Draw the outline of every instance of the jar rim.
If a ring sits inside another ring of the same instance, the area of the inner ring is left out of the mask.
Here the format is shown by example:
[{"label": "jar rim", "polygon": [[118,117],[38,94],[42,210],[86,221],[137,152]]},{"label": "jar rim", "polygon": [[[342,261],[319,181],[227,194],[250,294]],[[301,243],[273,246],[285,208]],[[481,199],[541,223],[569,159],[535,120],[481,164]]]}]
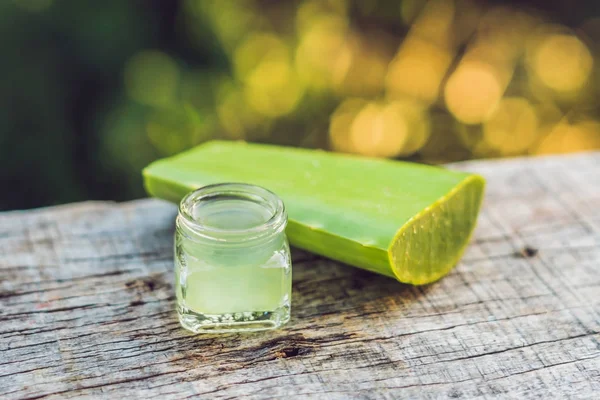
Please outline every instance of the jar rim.
[{"label": "jar rim", "polygon": [[[242,242],[270,236],[283,230],[287,223],[287,216],[284,203],[275,193],[263,187],[251,184],[231,182],[233,183],[220,183],[203,186],[187,194],[181,201],[179,205],[179,215],[188,229],[204,238],[220,241],[238,241]],[[237,197],[241,199],[258,203],[262,202],[264,207],[269,209],[270,215],[267,220],[249,228],[237,229],[221,228],[205,224],[197,220],[192,213],[193,207],[199,202],[213,200],[217,196]]]}]

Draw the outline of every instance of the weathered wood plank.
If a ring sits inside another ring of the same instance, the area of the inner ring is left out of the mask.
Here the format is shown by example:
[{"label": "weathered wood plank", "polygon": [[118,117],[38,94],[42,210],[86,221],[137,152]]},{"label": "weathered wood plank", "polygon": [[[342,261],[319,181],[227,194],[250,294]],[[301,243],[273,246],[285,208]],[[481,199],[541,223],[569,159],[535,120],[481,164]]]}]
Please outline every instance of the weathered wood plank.
[{"label": "weathered wood plank", "polygon": [[401,285],[394,281],[300,252],[294,253],[293,321],[283,330],[263,334],[194,336],[180,329],[175,318],[172,282],[172,240],[175,206],[154,199],[121,204],[90,202],[30,211],[0,213],[0,398],[18,398],[106,396],[112,398],[184,398],[189,396],[266,398],[290,396],[332,398],[482,398],[500,395],[521,398],[556,397],[589,398],[600,392],[600,152],[572,156],[465,163],[454,167],[482,173],[489,181],[487,197],[474,239],[460,265],[449,276],[434,284],[420,288]]}]

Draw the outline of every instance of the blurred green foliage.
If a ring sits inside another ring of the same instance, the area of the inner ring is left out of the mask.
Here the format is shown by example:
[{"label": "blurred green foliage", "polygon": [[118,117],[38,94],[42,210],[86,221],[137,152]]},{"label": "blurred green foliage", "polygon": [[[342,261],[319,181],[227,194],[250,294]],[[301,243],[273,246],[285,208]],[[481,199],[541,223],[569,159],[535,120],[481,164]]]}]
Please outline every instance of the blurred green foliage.
[{"label": "blurred green foliage", "polygon": [[299,0],[282,2],[267,0],[111,0],[100,3],[76,0],[7,0],[0,3],[0,162],[0,209],[19,209],[90,199],[125,200],[144,196],[139,170],[154,159],[176,153],[212,138],[250,140],[436,163],[461,159],[551,153],[600,148],[600,126],[598,119],[600,21],[589,2],[532,1],[525,7],[522,2],[485,2],[465,0],[370,0]]},{"label": "blurred green foliage", "polygon": [[9,0],[0,2],[0,52],[2,59],[0,66],[0,152],[2,192],[0,196],[0,209],[25,208],[89,199],[107,199],[122,200],[144,196],[139,177],[139,167],[162,154],[147,139],[145,133],[138,135],[132,132],[147,115],[147,108],[128,99],[124,92],[124,66],[131,56],[147,48],[166,48],[172,54],[197,66],[212,65],[225,67],[223,57],[213,49],[193,48],[174,31],[179,3],[166,1],[127,1],[113,0],[100,3],[75,0]]}]

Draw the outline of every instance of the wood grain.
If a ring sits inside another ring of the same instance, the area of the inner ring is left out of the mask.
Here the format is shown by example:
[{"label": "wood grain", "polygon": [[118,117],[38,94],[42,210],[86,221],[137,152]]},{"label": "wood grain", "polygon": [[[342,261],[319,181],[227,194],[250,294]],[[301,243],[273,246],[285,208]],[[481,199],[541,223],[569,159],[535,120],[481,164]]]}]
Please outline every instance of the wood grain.
[{"label": "wood grain", "polygon": [[0,214],[0,398],[12,399],[100,397],[113,398],[283,398],[287,397],[340,399],[353,398],[592,398],[600,392],[600,152],[570,156],[463,163],[452,167],[482,173],[488,180],[487,194],[475,237],[458,267],[443,280],[425,287],[408,287],[386,278],[298,251],[294,252],[293,319],[285,329],[268,333],[194,336],[181,329],[174,315],[172,241],[175,206],[154,199],[123,203],[93,202]]}]

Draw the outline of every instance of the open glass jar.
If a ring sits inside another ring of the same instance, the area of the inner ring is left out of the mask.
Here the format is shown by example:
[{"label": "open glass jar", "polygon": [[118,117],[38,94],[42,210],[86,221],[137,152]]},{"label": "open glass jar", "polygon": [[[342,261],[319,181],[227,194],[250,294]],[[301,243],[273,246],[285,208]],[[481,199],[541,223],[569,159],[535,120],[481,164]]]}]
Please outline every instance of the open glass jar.
[{"label": "open glass jar", "polygon": [[175,243],[175,259],[177,310],[181,325],[192,332],[217,332],[252,331],[278,328],[289,321],[291,301],[291,260],[289,247],[285,232],[287,217],[283,202],[273,193],[261,187],[246,184],[227,183],[207,186],[190,193],[181,201],[176,222]]}]

